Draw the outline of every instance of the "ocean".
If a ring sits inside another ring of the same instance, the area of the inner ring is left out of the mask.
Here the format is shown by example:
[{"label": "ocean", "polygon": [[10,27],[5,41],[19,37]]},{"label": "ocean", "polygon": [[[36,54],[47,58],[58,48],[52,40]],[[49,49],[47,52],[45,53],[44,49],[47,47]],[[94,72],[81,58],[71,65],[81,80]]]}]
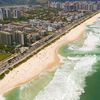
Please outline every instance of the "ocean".
[{"label": "ocean", "polygon": [[99,80],[100,74],[100,19],[98,18],[96,22],[95,22],[91,25],[86,26],[86,28],[84,36],[77,40],[72,43],[62,46],[59,50],[60,55],[63,57],[63,61],[59,64],[57,69],[51,72],[45,72],[45,74],[40,76],[34,80],[31,81],[9,92],[4,96],[0,96],[0,100],[100,100],[100,78]]}]

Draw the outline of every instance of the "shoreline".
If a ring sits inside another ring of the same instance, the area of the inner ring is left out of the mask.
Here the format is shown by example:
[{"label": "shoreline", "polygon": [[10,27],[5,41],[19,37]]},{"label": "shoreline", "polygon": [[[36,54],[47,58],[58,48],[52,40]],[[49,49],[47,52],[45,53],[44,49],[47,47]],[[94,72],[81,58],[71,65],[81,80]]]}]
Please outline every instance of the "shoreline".
[{"label": "shoreline", "polygon": [[15,88],[16,88],[27,82],[31,80],[42,73],[43,72],[48,69],[56,68],[56,67],[60,62],[60,58],[59,60],[58,54],[59,48],[66,44],[67,44],[75,40],[81,36],[81,35],[85,33],[84,32],[86,25],[93,24],[91,23],[95,22],[98,17],[100,17],[100,13],[98,14],[93,17],[82,23],[78,26],[74,28],[67,33],[58,40],[56,41],[52,44],[40,51],[39,53],[32,57],[24,63],[20,65],[8,74],[5,76],[3,80],[0,80],[0,94],[3,95],[8,92]]}]

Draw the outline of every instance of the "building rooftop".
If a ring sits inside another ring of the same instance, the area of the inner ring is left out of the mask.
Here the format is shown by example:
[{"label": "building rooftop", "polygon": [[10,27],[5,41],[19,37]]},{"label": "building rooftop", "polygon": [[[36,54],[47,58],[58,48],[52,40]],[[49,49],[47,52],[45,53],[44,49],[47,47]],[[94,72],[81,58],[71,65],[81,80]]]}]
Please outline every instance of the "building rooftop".
[{"label": "building rooftop", "polygon": [[0,34],[6,34],[10,35],[12,33],[4,31],[0,31]]}]

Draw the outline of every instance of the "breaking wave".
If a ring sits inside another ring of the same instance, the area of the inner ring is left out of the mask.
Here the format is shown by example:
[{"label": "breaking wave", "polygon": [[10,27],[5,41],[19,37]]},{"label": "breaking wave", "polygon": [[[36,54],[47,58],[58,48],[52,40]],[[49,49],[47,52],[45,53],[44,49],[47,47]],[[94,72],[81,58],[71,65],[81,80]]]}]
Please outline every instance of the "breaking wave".
[{"label": "breaking wave", "polygon": [[88,35],[87,39],[84,41],[84,43],[83,47],[78,50],[85,51],[91,51],[95,49],[96,47],[100,42],[100,34],[98,34],[98,35],[91,32],[89,32]]},{"label": "breaking wave", "polygon": [[[93,68],[92,66],[96,63],[96,57],[95,55],[93,56],[89,56],[81,57],[80,60],[76,61],[71,60],[67,62],[66,61],[64,65],[62,66],[64,67],[62,67],[57,70],[53,79],[50,83],[51,84],[46,85],[48,86],[43,89],[45,90],[43,90],[36,96],[35,100],[47,100],[48,97],[48,100],[79,100],[80,95],[83,93],[84,93],[84,88],[85,84],[84,81],[86,77],[87,76],[92,72]],[[74,65],[76,66],[73,66]]]}]

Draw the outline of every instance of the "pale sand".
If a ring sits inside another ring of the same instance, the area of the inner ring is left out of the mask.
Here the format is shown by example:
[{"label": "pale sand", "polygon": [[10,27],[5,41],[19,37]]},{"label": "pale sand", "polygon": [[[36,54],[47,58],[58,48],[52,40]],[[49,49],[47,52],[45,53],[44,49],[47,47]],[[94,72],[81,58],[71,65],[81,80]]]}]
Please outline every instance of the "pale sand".
[{"label": "pale sand", "polygon": [[8,74],[6,75],[4,79],[0,81],[0,94],[2,95],[12,89],[30,80],[36,76],[38,75],[45,70],[49,68],[52,68],[58,65],[59,62],[60,64],[60,61],[57,53],[59,48],[64,44],[66,43],[66,44],[76,39],[82,35],[83,34],[86,27],[86,25],[92,24],[92,23],[96,21],[97,17],[100,17],[100,13],[98,14],[86,21],[80,25],[76,27],[69,32],[58,40],[49,46],[39,52],[39,53],[32,57],[24,63],[20,65],[20,66],[16,68]]}]

